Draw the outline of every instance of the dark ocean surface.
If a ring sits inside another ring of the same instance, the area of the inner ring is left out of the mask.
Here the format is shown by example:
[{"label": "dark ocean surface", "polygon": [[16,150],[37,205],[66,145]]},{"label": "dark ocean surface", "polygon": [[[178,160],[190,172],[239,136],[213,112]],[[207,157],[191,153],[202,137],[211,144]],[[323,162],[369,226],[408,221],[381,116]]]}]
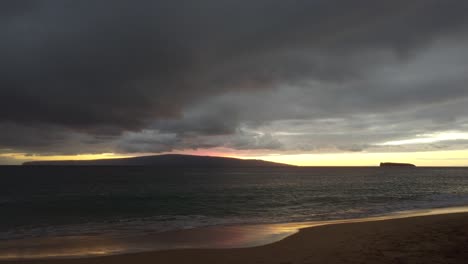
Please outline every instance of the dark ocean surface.
[{"label": "dark ocean surface", "polygon": [[289,222],[355,218],[372,216],[406,210],[468,205],[468,168],[380,168],[376,167],[362,168],[268,168],[242,169],[162,169],[147,167],[0,167],[0,241],[15,239],[91,234],[136,233],[158,232],[196,227],[218,225]]}]

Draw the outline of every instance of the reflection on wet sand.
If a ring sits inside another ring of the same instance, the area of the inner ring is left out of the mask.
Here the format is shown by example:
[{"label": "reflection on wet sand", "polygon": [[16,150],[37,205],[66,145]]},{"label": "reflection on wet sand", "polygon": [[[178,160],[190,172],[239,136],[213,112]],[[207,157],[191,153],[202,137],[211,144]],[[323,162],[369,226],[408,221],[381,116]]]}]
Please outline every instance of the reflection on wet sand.
[{"label": "reflection on wet sand", "polygon": [[122,234],[97,235],[70,236],[23,239],[4,241],[0,242],[0,260],[10,259],[67,258],[86,257],[158,250],[186,248],[232,248],[251,247],[263,245],[278,241],[297,232],[302,228],[331,224],[371,221],[439,214],[462,212],[468,212],[468,207],[453,207],[430,210],[408,211],[382,216],[358,219],[337,220],[295,223],[241,225],[231,226],[218,226],[189,229],[159,233],[150,233],[142,235]]}]

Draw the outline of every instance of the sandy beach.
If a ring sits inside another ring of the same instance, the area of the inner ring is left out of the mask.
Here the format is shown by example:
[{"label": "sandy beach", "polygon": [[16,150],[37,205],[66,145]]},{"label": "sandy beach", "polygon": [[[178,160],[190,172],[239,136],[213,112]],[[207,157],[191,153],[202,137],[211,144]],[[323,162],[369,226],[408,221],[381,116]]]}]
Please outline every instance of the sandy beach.
[{"label": "sandy beach", "polygon": [[316,263],[459,263],[465,263],[468,258],[468,213],[454,213],[450,214],[421,216],[397,219],[328,225],[306,228],[302,229],[297,233],[277,242],[263,246],[237,249],[190,249],[170,250],[90,258],[72,259],[52,259],[34,260],[0,261],[3,264],[12,263],[21,264],[90,264],[97,263],[108,264],[183,263],[198,263],[202,264],[219,263],[274,263],[283,264]]}]

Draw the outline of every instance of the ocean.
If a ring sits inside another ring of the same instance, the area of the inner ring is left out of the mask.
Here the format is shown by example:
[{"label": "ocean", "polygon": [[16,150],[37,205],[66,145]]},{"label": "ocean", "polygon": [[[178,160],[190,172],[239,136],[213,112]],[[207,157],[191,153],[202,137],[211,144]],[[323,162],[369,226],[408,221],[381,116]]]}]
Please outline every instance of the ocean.
[{"label": "ocean", "polygon": [[0,252],[7,247],[11,249],[12,242],[21,250],[21,241],[35,241],[40,244],[41,239],[80,237],[134,236],[189,229],[199,227],[281,223],[332,220],[377,216],[406,210],[425,209],[468,205],[468,168],[390,168],[368,167],[312,167],[225,169],[160,169],[151,167],[40,167],[0,166]]}]

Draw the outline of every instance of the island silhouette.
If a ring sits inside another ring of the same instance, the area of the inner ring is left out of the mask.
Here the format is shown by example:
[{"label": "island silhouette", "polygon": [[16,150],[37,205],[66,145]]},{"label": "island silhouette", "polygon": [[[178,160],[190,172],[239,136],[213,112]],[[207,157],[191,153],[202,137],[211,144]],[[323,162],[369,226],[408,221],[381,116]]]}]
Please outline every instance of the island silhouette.
[{"label": "island silhouette", "polygon": [[183,155],[181,154],[166,154],[162,155],[157,155],[125,158],[109,159],[87,160],[41,161],[32,161],[23,163],[24,166],[105,166],[143,166],[166,167],[191,168],[230,168],[273,167],[292,167],[292,165],[285,164],[254,159],[244,159],[209,156]]},{"label": "island silhouette", "polygon": [[413,164],[407,163],[402,163],[386,162],[381,162],[380,165],[380,167],[417,167]]}]

